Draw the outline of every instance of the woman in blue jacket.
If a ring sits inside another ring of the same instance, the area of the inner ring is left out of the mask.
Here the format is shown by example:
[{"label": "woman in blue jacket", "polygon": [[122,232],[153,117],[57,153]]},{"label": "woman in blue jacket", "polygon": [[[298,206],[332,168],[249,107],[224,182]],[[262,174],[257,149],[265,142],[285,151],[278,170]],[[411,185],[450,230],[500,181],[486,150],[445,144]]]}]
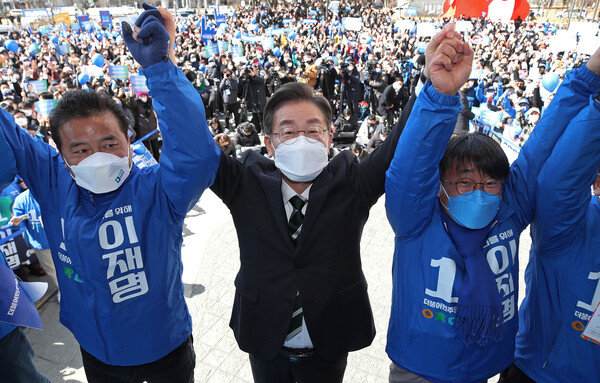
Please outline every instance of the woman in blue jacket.
[{"label": "woman in blue jacket", "polygon": [[[600,237],[600,206],[598,197],[600,184],[598,169],[600,162],[600,103],[597,98],[600,87],[600,49],[587,62],[586,67],[595,73],[584,86],[573,88],[579,101],[576,110],[577,114],[557,143],[539,176],[537,182],[536,215],[531,225],[532,245],[529,263],[525,272],[526,294],[519,311],[519,332],[516,339],[515,363],[502,374],[501,383],[535,382],[556,383],[581,382],[591,382],[600,380],[600,347],[581,337],[586,324],[600,301]],[[594,196],[590,196],[590,184],[594,181]],[[551,103],[551,108],[556,104],[556,99]]]},{"label": "woman in blue jacket", "polygon": [[[521,231],[529,224],[535,213],[536,177],[568,123],[576,115],[582,103],[575,90],[587,84],[595,75],[585,68],[571,72],[552,103],[563,107],[549,109],[511,167],[498,144],[489,137],[478,134],[461,135],[450,140],[461,105],[456,93],[467,78],[459,71],[462,64],[470,66],[470,47],[457,45],[453,51],[452,27],[445,28],[440,36],[434,37],[427,50],[428,65],[427,70],[433,85],[426,85],[419,96],[397,148],[386,177],[386,205],[388,218],[395,232],[392,308],[388,332],[387,352],[393,362],[389,382],[481,382],[502,371],[512,363],[517,325],[518,242]],[[448,78],[460,80],[459,86],[441,91]],[[451,52],[448,60],[437,61],[440,54]]]}]

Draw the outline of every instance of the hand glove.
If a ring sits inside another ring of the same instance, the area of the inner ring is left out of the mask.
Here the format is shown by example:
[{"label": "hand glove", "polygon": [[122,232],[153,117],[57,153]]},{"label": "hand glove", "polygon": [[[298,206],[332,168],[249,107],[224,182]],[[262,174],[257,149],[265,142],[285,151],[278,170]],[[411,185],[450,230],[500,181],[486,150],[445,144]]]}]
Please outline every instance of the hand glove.
[{"label": "hand glove", "polygon": [[[137,40],[133,38],[131,26],[126,22],[122,22],[122,28],[124,41],[135,60],[144,68],[151,66],[167,58],[168,54],[170,37],[161,20],[152,15],[153,10],[147,10],[142,15],[147,14],[141,22],[140,29],[136,36]],[[136,19],[136,26],[138,22]]]},{"label": "hand glove", "polygon": [[162,16],[157,8],[148,4],[144,2],[142,6],[145,11],[136,19],[135,26],[139,27],[140,29],[147,17],[152,16],[156,17],[164,26],[164,21],[162,17]]}]

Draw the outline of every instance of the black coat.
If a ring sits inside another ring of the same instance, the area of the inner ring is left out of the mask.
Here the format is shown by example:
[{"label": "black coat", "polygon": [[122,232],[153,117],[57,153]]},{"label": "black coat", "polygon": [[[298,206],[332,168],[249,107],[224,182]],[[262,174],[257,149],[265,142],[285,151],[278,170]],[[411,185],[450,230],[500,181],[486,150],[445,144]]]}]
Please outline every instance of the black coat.
[{"label": "black coat", "polygon": [[408,117],[405,112],[387,141],[360,164],[352,152],[344,151],[332,159],[312,184],[302,230],[296,246],[290,239],[281,188],[282,178],[273,161],[253,151],[244,152],[241,162],[223,154],[215,180],[211,188],[223,201],[231,212],[237,232],[240,250],[241,266],[235,280],[236,291],[230,324],[241,350],[270,361],[278,355],[285,340],[291,319],[296,292],[300,293],[304,315],[316,353],[328,360],[334,360],[348,352],[369,346],[376,334],[367,289],[367,283],[361,267],[360,246],[361,235],[370,209],[385,191],[385,173],[393,157],[399,136]]}]

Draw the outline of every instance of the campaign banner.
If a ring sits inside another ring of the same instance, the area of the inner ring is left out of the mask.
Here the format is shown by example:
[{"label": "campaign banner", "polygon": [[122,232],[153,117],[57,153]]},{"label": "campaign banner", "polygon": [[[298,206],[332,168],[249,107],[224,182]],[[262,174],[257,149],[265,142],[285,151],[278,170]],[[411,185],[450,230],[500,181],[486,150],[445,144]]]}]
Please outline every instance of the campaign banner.
[{"label": "campaign banner", "polygon": [[406,7],[405,15],[408,17],[415,17],[418,15],[418,11],[416,7],[408,7],[407,9]]},{"label": "campaign banner", "polygon": [[48,12],[48,9],[42,8],[40,9],[26,9],[22,10],[23,17],[30,18],[41,18],[50,17],[51,13]]},{"label": "campaign banner", "polygon": [[25,88],[27,93],[33,93],[38,94],[49,91],[48,90],[48,84],[47,80],[38,80],[34,81],[28,81],[24,82]]},{"label": "campaign banner", "polygon": [[77,19],[80,25],[81,24],[84,22],[89,21],[89,16],[87,15],[79,15],[78,14]]},{"label": "campaign banner", "polygon": [[26,229],[24,228],[16,230],[12,225],[8,224],[0,227],[0,250],[6,259],[9,266],[13,269],[17,269],[24,265],[31,264],[33,260],[38,259],[35,257],[31,258],[32,253],[28,252],[28,247],[24,236]]},{"label": "campaign banner", "polygon": [[[140,169],[153,166],[158,164],[158,163],[147,149],[140,140],[139,140],[131,144],[131,149],[133,154],[132,159],[133,163]],[[154,132],[150,133],[153,134]]]},{"label": "campaign banner", "polygon": [[214,55],[218,55],[219,53],[219,48],[217,43],[213,43],[211,44],[207,44],[204,48],[204,52],[207,57],[211,57]]},{"label": "campaign banner", "polygon": [[103,11],[99,11],[100,21],[102,26],[108,29],[112,29],[112,20],[111,16],[110,11],[106,10],[101,10]]},{"label": "campaign banner", "polygon": [[236,55],[240,57],[244,56],[244,51],[243,46],[239,45],[230,45],[230,51],[232,55],[232,56]]},{"label": "campaign banner", "polygon": [[46,282],[25,282],[19,281],[11,269],[0,262],[0,322],[29,327],[38,329],[42,329],[42,323],[34,302],[40,299],[46,292],[48,285]]},{"label": "campaign banner", "polygon": [[353,31],[360,31],[362,28],[362,18],[350,17],[344,17],[346,18],[342,18],[342,28]]},{"label": "campaign banner", "polygon": [[70,45],[66,44],[60,44],[55,46],[58,54],[61,55],[66,55],[70,53]]},{"label": "campaign banner", "polygon": [[108,68],[108,74],[111,78],[115,79],[126,80],[129,78],[128,67],[125,65],[109,65]]},{"label": "campaign banner", "polygon": [[99,67],[95,65],[84,65],[86,66],[81,66],[81,72],[86,74],[91,77],[96,77],[96,78],[104,75],[104,73],[103,68]]},{"label": "campaign banner", "polygon": [[3,226],[8,223],[12,215],[11,206],[12,202],[12,198],[10,196],[7,196],[0,198],[0,226]]},{"label": "campaign banner", "polygon": [[81,27],[79,23],[74,23],[70,25],[71,30],[78,31],[82,30],[81,29]]},{"label": "campaign banner", "polygon": [[259,36],[255,35],[243,34],[242,33],[241,40],[245,42],[255,43],[259,43],[263,41],[264,36],[260,35]]},{"label": "campaign banner", "polygon": [[272,37],[268,37],[263,39],[262,44],[263,49],[266,50],[273,49],[275,45],[275,42],[273,38]]},{"label": "campaign banner", "polygon": [[316,24],[317,22],[317,20],[315,19],[304,19],[303,22],[303,24]]},{"label": "campaign banner", "polygon": [[402,32],[403,31],[412,31],[415,25],[415,22],[411,20],[401,19],[396,21],[395,26],[396,27],[398,31]]},{"label": "campaign banner", "polygon": [[81,28],[86,31],[90,32],[95,29],[94,22],[92,21],[85,21],[81,23]]},{"label": "campaign banner", "polygon": [[421,54],[425,53],[427,48],[428,42],[423,41],[418,43],[417,51],[420,55]]},{"label": "campaign banner", "polygon": [[48,100],[43,100],[37,101],[34,103],[36,111],[41,115],[45,117],[49,115],[51,111],[55,108],[58,102],[58,100],[54,99],[50,99]]},{"label": "campaign banner", "polygon": [[437,32],[435,24],[430,22],[426,22],[424,23],[418,23],[417,26],[417,34],[416,32],[417,37],[430,37],[434,36]]},{"label": "campaign banner", "polygon": [[217,43],[219,52],[228,52],[229,50],[229,43],[228,41],[220,40]]},{"label": "campaign banner", "polygon": [[56,24],[63,23],[67,25],[67,26],[71,24],[71,20],[69,14],[67,13],[60,13],[55,15],[54,14],[53,18]]},{"label": "campaign banner", "polygon": [[224,24],[222,23],[226,23],[226,15],[224,14],[219,14],[217,8],[214,8],[215,21],[217,25]]},{"label": "campaign banner", "polygon": [[269,36],[280,36],[278,35],[286,34],[290,32],[290,29],[280,28],[269,28],[265,30],[265,34]]},{"label": "campaign banner", "polygon": [[205,43],[213,39],[216,34],[217,34],[217,30],[214,28],[208,27],[207,24],[206,18],[202,15],[201,22],[201,38]]},{"label": "campaign banner", "polygon": [[131,84],[132,90],[135,93],[142,91],[149,92],[149,90],[147,86],[146,85],[146,77],[140,74],[130,74],[129,79]]}]

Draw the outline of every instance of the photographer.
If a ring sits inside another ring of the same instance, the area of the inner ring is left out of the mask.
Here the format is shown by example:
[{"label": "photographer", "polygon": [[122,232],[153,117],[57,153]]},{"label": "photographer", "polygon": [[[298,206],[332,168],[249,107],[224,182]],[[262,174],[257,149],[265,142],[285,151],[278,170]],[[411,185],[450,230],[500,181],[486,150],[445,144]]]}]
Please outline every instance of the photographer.
[{"label": "photographer", "polygon": [[[250,67],[245,69],[243,77],[241,79],[241,94],[242,104],[245,104],[247,113],[252,113],[252,122],[255,126],[258,134],[262,131],[262,111],[264,110],[266,103],[266,86],[264,77],[259,75],[257,67]],[[241,119],[244,121],[248,120],[246,115],[246,119]]]},{"label": "photographer", "polygon": [[225,114],[225,120],[227,129],[232,130],[230,123],[231,113],[234,115],[234,126],[237,126],[240,120],[239,111],[240,105],[238,101],[238,81],[233,77],[231,71],[228,67],[224,72],[224,79],[220,83],[219,88],[221,92]]}]

